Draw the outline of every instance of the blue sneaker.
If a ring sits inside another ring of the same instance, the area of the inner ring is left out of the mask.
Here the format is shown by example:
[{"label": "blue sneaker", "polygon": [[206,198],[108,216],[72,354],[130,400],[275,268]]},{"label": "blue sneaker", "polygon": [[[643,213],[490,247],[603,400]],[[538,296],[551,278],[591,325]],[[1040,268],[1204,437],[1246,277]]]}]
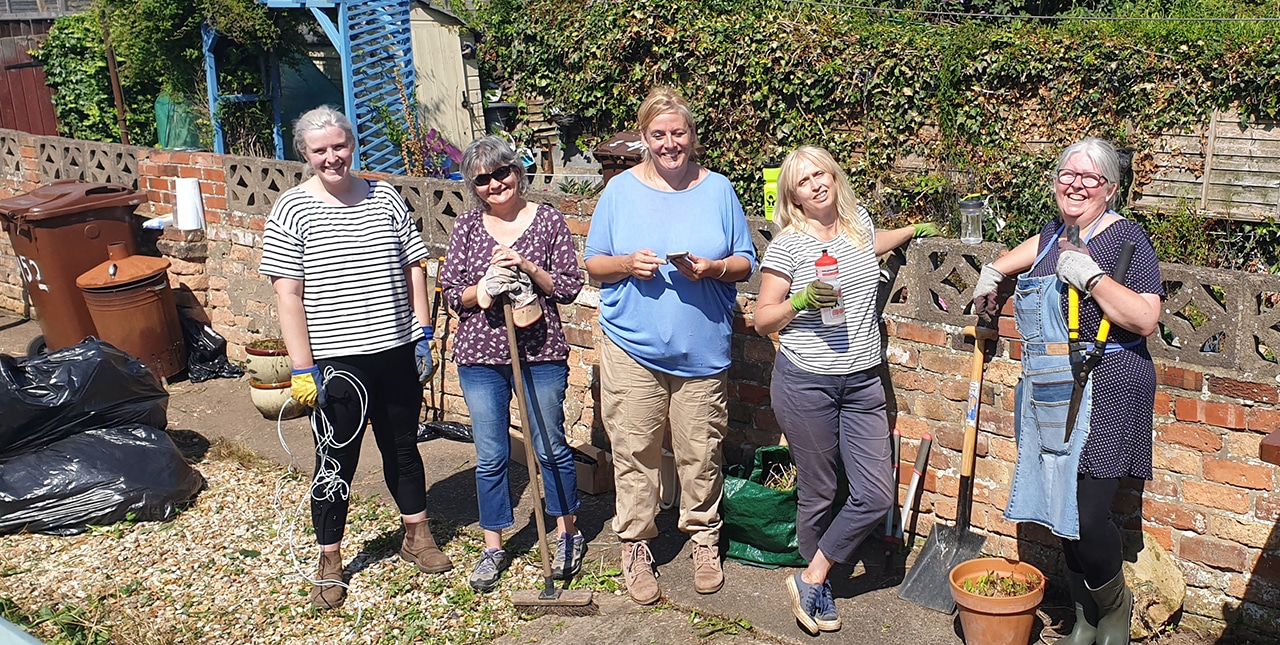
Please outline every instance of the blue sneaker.
[{"label": "blue sneaker", "polygon": [[821,592],[814,618],[817,628],[822,631],[829,632],[838,631],[841,627],[841,622],[835,606],[830,582],[824,581],[821,587]]},{"label": "blue sneaker", "polygon": [[818,635],[819,627],[816,619],[822,600],[822,584],[806,584],[801,577],[801,573],[797,573],[787,578],[786,583],[791,597],[793,613],[802,627],[811,635]]}]

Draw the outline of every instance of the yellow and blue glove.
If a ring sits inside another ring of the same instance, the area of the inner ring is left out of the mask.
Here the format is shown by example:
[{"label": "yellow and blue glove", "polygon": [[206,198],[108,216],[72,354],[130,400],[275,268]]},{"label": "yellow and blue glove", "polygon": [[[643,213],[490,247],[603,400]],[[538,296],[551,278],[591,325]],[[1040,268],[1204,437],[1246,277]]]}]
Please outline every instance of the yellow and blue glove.
[{"label": "yellow and blue glove", "polygon": [[323,380],[319,367],[314,365],[309,368],[300,369],[296,368],[292,369],[291,387],[292,397],[300,403],[311,408],[323,408],[326,403]]},{"label": "yellow and blue glove", "polygon": [[423,339],[419,340],[415,347],[415,361],[420,382],[424,383],[428,381],[433,374],[436,366],[433,355],[434,345],[433,337],[434,331],[432,325],[426,325],[421,327],[424,335]]},{"label": "yellow and blue glove", "polygon": [[833,286],[820,280],[814,280],[802,290],[791,296],[790,303],[794,311],[798,312],[808,309],[819,309],[835,306],[839,301],[839,294]]}]

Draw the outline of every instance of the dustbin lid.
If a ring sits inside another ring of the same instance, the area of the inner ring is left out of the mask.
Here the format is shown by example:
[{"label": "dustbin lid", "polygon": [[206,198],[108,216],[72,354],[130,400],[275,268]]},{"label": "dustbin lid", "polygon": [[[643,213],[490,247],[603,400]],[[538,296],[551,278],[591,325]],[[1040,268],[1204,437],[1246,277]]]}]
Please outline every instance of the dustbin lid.
[{"label": "dustbin lid", "polygon": [[609,139],[597,145],[592,152],[597,159],[604,158],[628,160],[638,162],[642,159],[645,146],[641,139],[640,132],[635,130],[619,132]]},{"label": "dustbin lid", "polygon": [[73,180],[64,180],[41,186],[27,193],[0,201],[0,215],[10,219],[30,221],[46,219],[75,214],[94,209],[124,206],[138,206],[146,199],[129,187],[117,184],[84,182]]},{"label": "dustbin lid", "polygon": [[166,271],[171,264],[168,259],[148,256],[129,255],[123,243],[118,242],[108,245],[109,259],[82,274],[75,281],[79,288],[87,290],[106,289],[114,289],[145,281]]}]

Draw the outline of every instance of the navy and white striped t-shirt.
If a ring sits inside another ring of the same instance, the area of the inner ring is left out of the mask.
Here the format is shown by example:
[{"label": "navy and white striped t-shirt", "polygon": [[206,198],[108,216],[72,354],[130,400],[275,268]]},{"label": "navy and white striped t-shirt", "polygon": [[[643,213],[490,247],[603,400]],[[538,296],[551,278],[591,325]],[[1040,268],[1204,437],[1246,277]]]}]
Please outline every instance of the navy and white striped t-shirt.
[{"label": "navy and white striped t-shirt", "polygon": [[881,337],[875,301],[879,280],[879,265],[874,253],[874,228],[867,210],[859,208],[859,219],[873,233],[867,249],[858,248],[847,236],[841,235],[830,241],[822,241],[807,233],[788,233],[775,238],[765,251],[761,265],[763,269],[771,269],[791,278],[789,296],[801,291],[816,278],[815,262],[825,250],[837,259],[842,300],[845,308],[845,321],[843,325],[824,326],[819,310],[803,310],[779,332],[781,350],[795,365],[808,372],[825,375],[843,375],[877,366],[882,360]]},{"label": "navy and white striped t-shirt", "polygon": [[276,201],[265,227],[260,273],[268,276],[297,279],[304,282],[303,302],[313,359],[377,353],[418,339],[420,330],[412,312],[409,286],[403,268],[424,258],[428,253],[400,195],[387,182],[369,181],[369,196],[354,206],[329,205],[299,186],[287,191]]}]

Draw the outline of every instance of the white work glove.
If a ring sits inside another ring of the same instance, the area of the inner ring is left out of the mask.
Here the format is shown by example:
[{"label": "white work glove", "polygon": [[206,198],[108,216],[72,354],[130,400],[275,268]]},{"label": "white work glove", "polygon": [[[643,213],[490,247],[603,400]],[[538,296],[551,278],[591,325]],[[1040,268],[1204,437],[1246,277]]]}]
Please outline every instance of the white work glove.
[{"label": "white work glove", "polygon": [[1004,274],[989,264],[982,266],[978,281],[973,292],[973,311],[975,315],[991,317],[998,313],[997,292],[999,285],[1005,278]]},{"label": "white work glove", "polygon": [[489,309],[495,297],[511,290],[512,286],[517,280],[517,270],[496,265],[490,265],[481,279],[477,286],[477,297],[478,305],[483,309]]},{"label": "white work glove", "polygon": [[1106,274],[1092,258],[1087,247],[1083,246],[1077,246],[1064,238],[1059,240],[1059,247],[1060,253],[1056,273],[1059,279],[1075,287],[1082,292],[1088,294],[1096,283],[1096,281]]}]

